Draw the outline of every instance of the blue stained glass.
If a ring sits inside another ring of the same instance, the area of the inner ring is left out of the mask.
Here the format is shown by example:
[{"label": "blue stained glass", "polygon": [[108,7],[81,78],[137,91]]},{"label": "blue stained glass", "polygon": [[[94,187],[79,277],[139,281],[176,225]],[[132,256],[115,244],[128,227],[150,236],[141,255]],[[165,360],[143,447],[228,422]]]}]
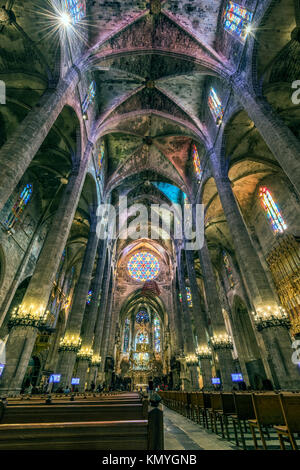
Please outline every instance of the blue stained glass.
[{"label": "blue stained glass", "polygon": [[125,323],[124,336],[123,351],[124,353],[128,352],[129,346],[130,328],[130,320],[128,319],[126,319]]},{"label": "blue stained glass", "polygon": [[65,0],[65,5],[66,9],[71,17],[72,24],[74,25],[81,21],[86,15],[86,4],[85,0]]},{"label": "blue stained glass", "polygon": [[149,323],[150,320],[148,312],[145,310],[141,310],[137,313],[136,318],[136,322],[139,323]]},{"label": "blue stained glass", "polygon": [[87,302],[88,306],[91,302],[92,298],[92,293],[91,289],[88,293],[86,304]]},{"label": "blue stained glass", "polygon": [[261,187],[259,195],[268,218],[270,222],[275,233],[282,233],[288,228],[282,216],[280,211],[271,194],[267,187]]},{"label": "blue stained glass", "polygon": [[211,88],[209,93],[208,100],[208,104],[211,111],[214,117],[215,121],[217,125],[220,125],[223,119],[224,111],[224,109],[220,100],[214,88]]},{"label": "blue stained glass", "polygon": [[154,279],[158,276],[160,269],[160,265],[156,257],[151,254],[152,253],[146,252],[138,252],[130,258],[127,267],[130,276],[134,279],[138,281],[145,282],[145,281]]},{"label": "blue stained glass", "polygon": [[160,190],[171,202],[179,204],[184,193],[176,186],[168,183],[162,182],[152,182],[152,184]]},{"label": "blue stained glass", "polygon": [[28,204],[32,196],[33,188],[32,189],[32,184],[27,184],[23,189],[19,196],[17,201],[13,207],[10,214],[5,222],[5,224],[9,229],[12,228],[19,219],[25,208]]},{"label": "blue stained glass", "polygon": [[95,81],[92,81],[89,86],[89,88],[87,93],[82,104],[82,109],[83,113],[86,113],[90,105],[94,100],[96,93],[96,85]]},{"label": "blue stained glass", "polygon": [[158,317],[155,317],[154,322],[154,346],[155,352],[159,353],[161,350],[161,334],[160,321]]},{"label": "blue stained glass", "polygon": [[252,21],[253,17],[253,13],[244,8],[237,4],[231,1],[229,1],[226,8],[224,12],[224,28],[228,31],[244,41],[247,37],[249,32],[248,28]]}]

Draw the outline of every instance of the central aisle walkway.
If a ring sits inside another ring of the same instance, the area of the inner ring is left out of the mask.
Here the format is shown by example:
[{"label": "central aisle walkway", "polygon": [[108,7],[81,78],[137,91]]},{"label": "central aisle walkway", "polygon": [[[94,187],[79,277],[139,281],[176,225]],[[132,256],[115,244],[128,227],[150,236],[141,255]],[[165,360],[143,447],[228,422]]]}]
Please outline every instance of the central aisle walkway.
[{"label": "central aisle walkway", "polygon": [[214,434],[207,431],[197,424],[191,421],[179,414],[171,410],[164,406],[163,408],[164,412],[164,428],[165,450],[238,450],[233,444],[229,443]]}]

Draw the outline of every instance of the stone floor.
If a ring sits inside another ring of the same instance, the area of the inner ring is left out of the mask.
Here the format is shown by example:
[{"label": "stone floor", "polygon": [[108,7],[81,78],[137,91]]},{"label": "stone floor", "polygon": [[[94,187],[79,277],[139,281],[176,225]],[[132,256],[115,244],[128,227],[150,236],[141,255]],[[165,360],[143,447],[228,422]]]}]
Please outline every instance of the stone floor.
[{"label": "stone floor", "polygon": [[237,449],[233,444],[226,441],[220,437],[202,428],[202,427],[179,414],[165,407],[164,408],[164,423],[165,431],[164,435],[165,441],[165,450],[232,450]]}]

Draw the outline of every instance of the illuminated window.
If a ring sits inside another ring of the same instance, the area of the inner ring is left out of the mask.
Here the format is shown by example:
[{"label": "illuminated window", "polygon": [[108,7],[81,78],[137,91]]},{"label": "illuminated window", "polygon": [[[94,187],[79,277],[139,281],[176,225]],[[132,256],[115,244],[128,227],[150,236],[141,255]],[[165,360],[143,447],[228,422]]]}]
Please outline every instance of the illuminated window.
[{"label": "illuminated window", "polygon": [[267,187],[261,187],[260,190],[259,196],[261,200],[264,209],[275,233],[283,233],[287,228],[287,226],[276,203],[275,203],[271,194]]},{"label": "illuminated window", "polygon": [[180,303],[182,303],[182,295],[180,292],[178,295]]},{"label": "illuminated window", "polygon": [[209,93],[208,100],[208,104],[211,111],[214,117],[214,119],[217,125],[220,125],[222,122],[224,113],[224,109],[220,100],[214,88],[211,88]]},{"label": "illuminated window", "polygon": [[92,297],[92,291],[91,290],[88,292],[87,301],[86,303],[89,305],[91,303]]},{"label": "illuminated window", "polygon": [[234,281],[231,267],[228,255],[227,254],[224,250],[223,252],[223,258],[225,269],[228,279],[231,288],[235,287],[234,286]]},{"label": "illuminated window", "polygon": [[82,109],[83,113],[86,113],[90,105],[94,100],[96,93],[96,85],[95,81],[92,81],[90,84],[88,91],[82,104]]},{"label": "illuminated window", "polygon": [[143,323],[149,323],[150,320],[148,312],[145,310],[141,310],[137,313],[136,318],[136,322],[140,324]]},{"label": "illuminated window", "polygon": [[154,279],[158,276],[160,269],[160,265],[156,257],[150,253],[146,252],[139,252],[132,256],[128,263],[127,268],[130,276],[134,279],[138,281],[145,282],[145,281]]},{"label": "illuminated window", "polygon": [[18,198],[18,199],[12,209],[6,221],[5,222],[6,227],[9,229],[13,228],[17,221],[19,221],[22,214],[24,210],[30,201],[32,194],[33,189],[31,184],[27,184],[23,189]]},{"label": "illuminated window", "polygon": [[154,346],[155,352],[159,353],[161,350],[161,332],[160,321],[158,316],[155,316],[154,321]]},{"label": "illuminated window", "polygon": [[224,26],[225,30],[233,34],[237,37],[244,41],[247,37],[249,32],[249,28],[251,24],[253,18],[253,14],[246,9],[235,3],[230,0],[227,5],[226,9],[224,13]]},{"label": "illuminated window", "polygon": [[130,320],[127,318],[125,322],[124,334],[123,351],[124,353],[128,352],[129,348],[130,329]]},{"label": "illuminated window", "polygon": [[102,170],[105,154],[105,146],[104,141],[102,141],[99,149],[97,163],[98,166],[97,171],[97,175],[100,176]]},{"label": "illuminated window", "polygon": [[65,0],[65,5],[66,9],[71,17],[71,18],[73,25],[77,24],[80,20],[86,16],[86,5],[85,0]]},{"label": "illuminated window", "polygon": [[186,287],[186,294],[187,300],[189,307],[193,307],[192,298],[191,290],[190,287]]},{"label": "illuminated window", "polygon": [[195,171],[198,179],[201,179],[202,175],[202,172],[200,159],[199,154],[197,148],[195,144],[193,144],[193,162]]}]

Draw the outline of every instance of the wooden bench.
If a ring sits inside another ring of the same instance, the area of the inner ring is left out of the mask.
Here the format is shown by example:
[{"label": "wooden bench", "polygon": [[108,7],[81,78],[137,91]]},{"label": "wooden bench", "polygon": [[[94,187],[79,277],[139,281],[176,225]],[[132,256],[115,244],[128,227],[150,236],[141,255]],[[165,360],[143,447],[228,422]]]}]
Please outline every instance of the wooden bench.
[{"label": "wooden bench", "polygon": [[[247,449],[244,435],[244,432],[247,432],[247,421],[255,419],[255,415],[251,393],[241,393],[233,393],[235,408],[235,413],[230,415],[232,420],[236,444],[239,447],[238,429],[239,430],[241,438],[243,449],[245,450]],[[242,423],[245,426],[243,431]]]},{"label": "wooden bench", "polygon": [[282,409],[280,404],[279,395],[271,392],[269,393],[265,393],[259,394],[253,393],[252,398],[253,406],[255,414],[255,419],[248,420],[254,443],[255,449],[258,450],[258,445],[255,430],[258,429],[264,450],[267,450],[267,446],[265,438],[265,432],[269,437],[268,429],[266,429],[270,426],[279,425],[285,425]]},{"label": "wooden bench", "polygon": [[83,421],[87,422],[98,421],[119,421],[140,420],[144,419],[143,407],[142,403],[136,404],[111,404],[97,403],[83,404],[73,402],[66,404],[62,403],[49,405],[39,404],[20,406],[8,405],[5,410],[4,414],[2,418],[1,424],[21,424],[25,423],[78,422]]},{"label": "wooden bench", "polygon": [[144,420],[130,421],[83,422],[40,423],[18,424],[8,424],[0,425],[0,450],[95,450],[148,450],[148,421]]},{"label": "wooden bench", "polygon": [[274,428],[277,432],[280,444],[281,449],[285,450],[284,438],[287,438],[290,443],[293,450],[299,450],[294,436],[295,433],[300,434],[300,396],[291,394],[290,395],[280,394],[279,399],[284,419],[284,425],[275,425]]}]

